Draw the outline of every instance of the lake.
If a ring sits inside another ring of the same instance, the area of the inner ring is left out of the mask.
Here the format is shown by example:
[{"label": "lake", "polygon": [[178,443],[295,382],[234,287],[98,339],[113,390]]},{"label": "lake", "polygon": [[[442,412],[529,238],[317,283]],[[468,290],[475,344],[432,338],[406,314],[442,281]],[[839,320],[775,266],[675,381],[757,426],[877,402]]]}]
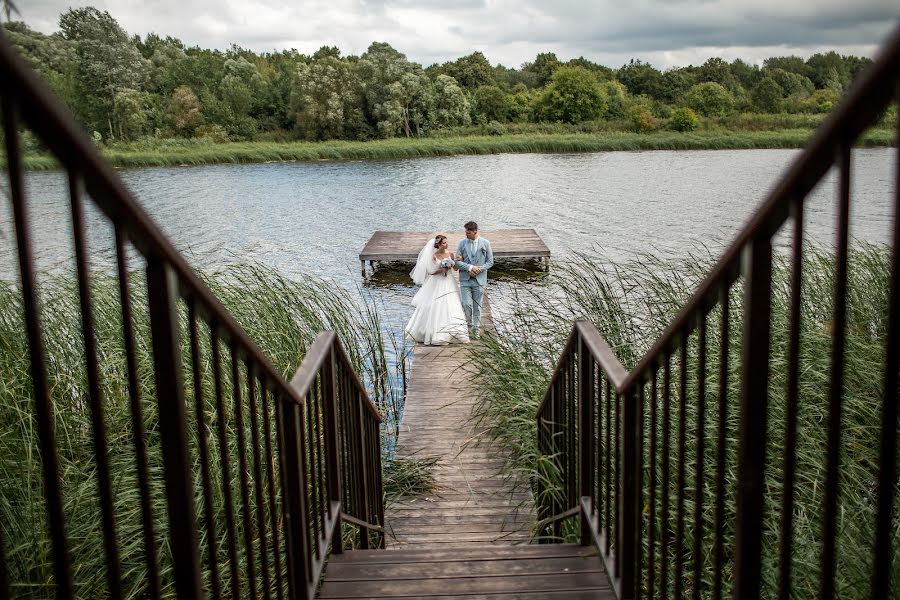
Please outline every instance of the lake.
[{"label": "lake", "polygon": [[[379,270],[369,281],[361,278],[357,254],[375,230],[461,230],[464,222],[475,219],[488,238],[491,228],[535,227],[558,260],[574,252],[596,252],[599,260],[616,262],[650,249],[681,257],[702,244],[718,251],[730,241],[799,152],[795,150],[720,150],[712,151],[662,151],[579,154],[511,154],[398,160],[260,164],[119,170],[119,175],[165,232],[196,267],[212,271],[232,262],[255,261],[291,277],[303,273],[330,278],[351,290],[364,287],[370,300],[381,303],[386,325],[397,332],[412,312],[408,302],[414,291],[406,273],[409,268]],[[887,241],[892,217],[892,189],[897,161],[895,148],[856,149],[853,154],[853,206],[851,237],[875,243]],[[73,269],[66,180],[60,172],[33,172],[26,175],[26,188],[32,202],[39,266],[46,271]],[[807,209],[807,235],[825,245],[833,238],[834,173],[815,190]],[[0,279],[16,278],[14,235],[7,201],[0,216]],[[99,226],[96,215],[90,216],[95,263],[109,261],[109,226]],[[499,271],[495,276],[492,297],[501,304],[510,286],[539,281],[540,277],[503,276]]]}]

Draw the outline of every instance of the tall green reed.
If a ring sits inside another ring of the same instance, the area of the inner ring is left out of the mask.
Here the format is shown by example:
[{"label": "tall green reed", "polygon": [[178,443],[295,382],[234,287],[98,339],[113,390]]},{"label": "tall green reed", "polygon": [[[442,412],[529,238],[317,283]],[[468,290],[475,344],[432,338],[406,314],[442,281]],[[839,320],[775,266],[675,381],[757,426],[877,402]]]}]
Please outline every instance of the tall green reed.
[{"label": "tall green reed", "polygon": [[[499,320],[498,335],[487,337],[475,352],[483,398],[478,410],[492,440],[512,450],[509,468],[543,484],[546,493],[561,498],[560,478],[553,461],[537,452],[535,414],[574,319],[587,319],[597,327],[627,369],[633,368],[677,313],[714,261],[712,253],[702,249],[678,261],[650,251],[618,266],[605,261],[601,254],[578,255],[556,266],[550,287],[538,290],[520,290],[512,311]],[[847,341],[842,427],[837,583],[841,597],[865,597],[872,566],[874,499],[878,454],[890,259],[885,247],[860,245],[850,252]],[[702,456],[697,449],[699,380],[697,333],[689,337],[685,413],[685,477],[682,490],[677,489],[677,399],[680,365],[677,353],[670,361],[672,375],[670,497],[683,492],[685,521],[683,589],[699,585],[704,596],[710,593],[713,577],[713,555],[720,357],[730,358],[726,382],[725,557],[723,576],[727,593],[731,584],[737,468],[738,401],[740,389],[741,283],[732,288],[729,303],[729,348],[720,348],[720,308],[715,309],[707,316],[707,353],[704,434],[706,441]],[[794,489],[792,584],[797,598],[816,594],[821,559],[828,397],[831,363],[834,258],[828,250],[811,248],[804,255],[800,329],[800,377],[796,479]],[[765,507],[762,574],[764,594],[774,594],[777,587],[785,438],[790,285],[788,261],[778,255],[774,264]],[[643,527],[655,529],[657,573],[652,574],[659,592],[659,541],[664,528],[675,539],[675,522],[660,522],[661,466],[659,446],[656,452],[656,522],[651,523],[645,506]],[[648,443],[651,388],[645,385],[643,499],[648,501],[650,475]],[[701,521],[694,520],[695,465],[699,457],[703,465]],[[894,548],[893,586],[900,586],[900,549]],[[701,555],[694,556],[692,539],[696,526],[702,527]],[[701,582],[694,582],[692,573],[695,560],[701,560]],[[661,375],[658,379],[657,416],[662,410]],[[658,416],[656,440],[662,440],[662,423]],[[568,532],[574,535],[576,523],[570,521]],[[675,551],[669,548],[670,566]],[[900,535],[900,519],[894,525]]]},{"label": "tall green reed", "polygon": [[[262,423],[274,424],[273,399],[269,393],[264,410],[259,392],[254,406],[263,464],[262,481],[255,481],[246,366],[239,363],[237,371],[242,387],[242,403],[235,405],[230,351],[219,341],[223,411],[217,414],[209,328],[199,324],[201,389],[194,389],[186,308],[181,306],[180,318],[189,439],[204,579],[209,586],[213,553],[224,593],[230,589],[231,570],[224,498],[230,493],[234,512],[238,586],[247,589],[237,438],[237,411],[241,411],[250,479],[249,508],[257,577],[263,553],[273,573],[275,561],[272,524],[268,516],[261,532],[255,523],[257,488],[267,505],[271,487],[266,475],[266,442],[273,448],[277,476],[277,442],[274,429],[266,436]],[[261,265],[233,265],[214,275],[205,275],[206,282],[280,372],[289,380],[315,337],[323,329],[335,330],[374,402],[385,415],[401,409],[402,393],[389,352],[389,343],[374,306],[336,286],[311,278],[287,279]],[[68,541],[76,593],[86,598],[105,595],[106,575],[97,491],[77,286],[65,277],[44,277],[41,286],[43,339],[46,348],[49,391],[55,410],[55,429]],[[52,567],[21,299],[18,286],[0,281],[0,519],[13,594],[23,597],[49,597],[54,594]],[[117,279],[99,273],[92,278],[93,307],[117,533],[126,598],[143,597],[146,574],[139,495]],[[131,282],[138,378],[160,576],[164,594],[173,594],[173,563],[167,543],[168,526],[154,382],[145,281],[136,270]],[[206,511],[198,450],[201,435],[206,439],[211,473],[212,514]],[[397,482],[387,477],[384,490],[389,497],[410,486],[410,477],[404,473]],[[197,422],[193,403],[199,397],[205,413],[204,424]],[[208,539],[206,526],[211,517],[216,525],[216,539]],[[394,432],[388,428],[382,435],[389,447]],[[227,456],[231,464],[226,472],[221,463]],[[225,442],[218,434],[224,426]],[[284,570],[284,552],[279,559]]]}]

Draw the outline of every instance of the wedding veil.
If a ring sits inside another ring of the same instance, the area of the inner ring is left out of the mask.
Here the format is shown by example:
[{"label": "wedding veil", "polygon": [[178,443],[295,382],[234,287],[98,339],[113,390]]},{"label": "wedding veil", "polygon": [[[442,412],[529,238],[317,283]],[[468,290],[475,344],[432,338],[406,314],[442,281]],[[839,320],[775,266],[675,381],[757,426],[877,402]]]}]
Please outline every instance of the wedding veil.
[{"label": "wedding veil", "polygon": [[415,267],[410,273],[411,278],[416,285],[420,285],[424,284],[426,278],[429,273],[431,267],[430,263],[436,250],[434,243],[437,238],[433,237],[425,245],[418,255],[417,261]]}]

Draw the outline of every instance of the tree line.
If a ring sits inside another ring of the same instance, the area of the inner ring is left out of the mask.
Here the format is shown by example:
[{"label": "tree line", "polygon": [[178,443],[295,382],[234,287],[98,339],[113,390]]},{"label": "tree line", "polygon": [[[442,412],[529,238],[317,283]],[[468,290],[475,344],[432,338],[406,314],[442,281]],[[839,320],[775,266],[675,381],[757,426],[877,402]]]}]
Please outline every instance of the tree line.
[{"label": "tree line", "polygon": [[59,31],[47,36],[20,22],[5,22],[6,35],[97,141],[135,140],[144,137],[199,137],[217,140],[355,140],[428,135],[433,132],[476,124],[501,130],[506,122],[576,122],[618,119],[643,132],[657,128],[657,119],[667,119],[673,129],[695,129],[699,116],[716,117],[736,112],[780,113],[827,113],[870,59],[829,52],[816,54],[807,59],[796,56],[769,57],[761,66],[713,57],[702,64],[663,71],[636,59],[615,70],[581,57],[563,62],[552,52],[541,53],[518,69],[492,65],[481,52],[423,68],[387,43],[374,42],[360,56],[342,56],[339,48],[324,46],[309,56],[293,50],[259,53],[234,45],[226,51],[188,47],[180,39],[151,33],[143,37],[129,35],[109,13],[91,7],[68,10],[59,17]]}]

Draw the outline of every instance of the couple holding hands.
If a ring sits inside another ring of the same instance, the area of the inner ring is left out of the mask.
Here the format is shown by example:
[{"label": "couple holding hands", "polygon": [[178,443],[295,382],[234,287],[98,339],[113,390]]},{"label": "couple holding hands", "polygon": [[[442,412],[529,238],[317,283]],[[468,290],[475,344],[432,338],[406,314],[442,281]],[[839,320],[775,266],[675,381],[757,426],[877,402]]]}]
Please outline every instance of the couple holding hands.
[{"label": "couple holding hands", "polygon": [[[465,224],[465,238],[460,241],[455,254],[449,251],[447,236],[439,235],[429,240],[418,256],[417,262],[410,275],[415,284],[422,286],[411,300],[415,310],[405,329],[406,335],[414,341],[430,345],[445,345],[452,342],[467,343],[471,338],[479,335],[482,302],[487,283],[487,272],[494,264],[490,241],[479,236],[477,223],[471,221]],[[456,270],[459,274],[458,281],[454,274]]]}]

